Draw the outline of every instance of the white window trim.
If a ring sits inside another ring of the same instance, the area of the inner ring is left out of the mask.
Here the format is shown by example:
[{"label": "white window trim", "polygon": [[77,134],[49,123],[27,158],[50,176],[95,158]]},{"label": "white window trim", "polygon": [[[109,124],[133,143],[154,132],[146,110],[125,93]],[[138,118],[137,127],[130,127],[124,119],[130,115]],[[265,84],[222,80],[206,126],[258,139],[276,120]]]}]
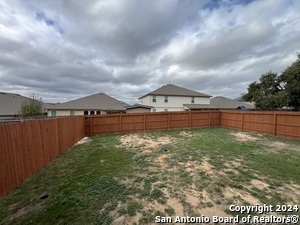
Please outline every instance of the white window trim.
[{"label": "white window trim", "polygon": [[152,98],[152,102],[157,102],[157,100],[156,95],[153,95]]}]

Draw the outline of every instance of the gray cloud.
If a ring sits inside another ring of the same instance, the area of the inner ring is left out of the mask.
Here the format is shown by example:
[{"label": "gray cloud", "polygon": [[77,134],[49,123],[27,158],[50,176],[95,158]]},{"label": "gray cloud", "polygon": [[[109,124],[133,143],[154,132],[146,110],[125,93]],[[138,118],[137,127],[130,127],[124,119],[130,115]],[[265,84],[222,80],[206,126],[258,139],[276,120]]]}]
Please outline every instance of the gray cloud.
[{"label": "gray cloud", "polygon": [[62,102],[98,92],[104,92],[128,103],[137,102],[137,98],[169,82],[215,96],[220,95],[234,98],[245,92],[248,84],[259,78],[261,74],[271,70],[279,73],[296,59],[296,53],[299,49],[300,30],[299,1],[270,0],[260,1],[223,1],[181,1],[167,0],[163,1],[131,0],[112,1],[108,0],[74,1],[66,0],[24,1],[16,0],[12,1],[4,0],[0,5],[0,91],[14,92],[28,96],[34,93],[42,97],[47,102]]}]

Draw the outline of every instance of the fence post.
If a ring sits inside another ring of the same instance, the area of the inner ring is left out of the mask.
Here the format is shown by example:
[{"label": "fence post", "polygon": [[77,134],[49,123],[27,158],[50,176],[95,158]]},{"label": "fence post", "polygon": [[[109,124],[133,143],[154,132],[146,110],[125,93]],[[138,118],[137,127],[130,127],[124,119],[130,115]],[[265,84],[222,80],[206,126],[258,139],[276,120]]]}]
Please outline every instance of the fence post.
[{"label": "fence post", "polygon": [[92,136],[92,131],[93,133],[92,129],[93,130],[92,128],[93,124],[92,120],[92,116],[91,115],[89,116],[90,120],[90,136]]},{"label": "fence post", "polygon": [[119,117],[119,133],[123,132],[122,131],[122,114],[120,114]]},{"label": "fence post", "polygon": [[170,114],[171,114],[169,111],[168,116],[168,123],[167,128],[169,131],[170,127],[170,116],[171,118]]},{"label": "fence post", "polygon": [[189,118],[190,128],[192,128],[192,115],[190,110],[189,113],[190,117]]},{"label": "fence post", "polygon": [[274,123],[273,132],[273,136],[276,136],[276,132],[277,118],[277,113],[274,113]]},{"label": "fence post", "polygon": [[146,113],[144,113],[144,117],[143,117],[144,119],[143,123],[144,121],[144,133],[146,130]]},{"label": "fence post", "polygon": [[211,127],[211,111],[209,111],[209,127]]},{"label": "fence post", "polygon": [[243,127],[244,119],[244,113],[242,111],[241,120],[241,131],[243,131]]}]

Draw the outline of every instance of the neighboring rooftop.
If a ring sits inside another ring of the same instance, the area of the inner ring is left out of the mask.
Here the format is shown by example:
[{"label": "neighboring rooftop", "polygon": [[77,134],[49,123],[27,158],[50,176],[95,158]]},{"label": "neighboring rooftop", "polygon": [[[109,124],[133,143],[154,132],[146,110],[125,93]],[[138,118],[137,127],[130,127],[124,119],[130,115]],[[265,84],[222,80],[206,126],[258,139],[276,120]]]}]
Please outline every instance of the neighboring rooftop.
[{"label": "neighboring rooftop", "polygon": [[[8,117],[12,116],[16,116],[19,114],[23,102],[31,100],[33,98],[30,98],[17,94],[12,93],[0,92],[0,116],[8,116]],[[44,107],[47,107],[51,104],[43,103]]]},{"label": "neighboring rooftop", "polygon": [[199,92],[188,89],[174,85],[175,84],[167,84],[147,94],[140,97],[139,98],[139,99],[149,95],[157,95],[176,96],[181,96],[198,97],[212,97],[212,96]]},{"label": "neighboring rooftop", "polygon": [[218,109],[217,107],[211,104],[182,104],[187,108],[192,110],[199,109]]},{"label": "neighboring rooftop", "polygon": [[238,97],[234,99],[232,99],[238,101],[243,102],[243,99],[241,95],[240,97]]},{"label": "neighboring rooftop", "polygon": [[84,97],[67,102],[59,104],[57,104],[47,107],[47,109],[68,110],[93,110],[114,111],[123,111],[128,104],[118,100],[102,92]]},{"label": "neighboring rooftop", "polygon": [[149,109],[153,108],[155,107],[146,105],[138,104],[133,104],[135,105],[131,105],[124,107],[127,109],[140,108],[144,108]]},{"label": "neighboring rooftop", "polygon": [[219,109],[236,109],[240,106],[244,106],[248,109],[255,109],[255,106],[247,103],[242,102],[235,100],[230,99],[225,97],[219,96],[212,98],[210,100],[211,105],[213,105],[217,107]]}]

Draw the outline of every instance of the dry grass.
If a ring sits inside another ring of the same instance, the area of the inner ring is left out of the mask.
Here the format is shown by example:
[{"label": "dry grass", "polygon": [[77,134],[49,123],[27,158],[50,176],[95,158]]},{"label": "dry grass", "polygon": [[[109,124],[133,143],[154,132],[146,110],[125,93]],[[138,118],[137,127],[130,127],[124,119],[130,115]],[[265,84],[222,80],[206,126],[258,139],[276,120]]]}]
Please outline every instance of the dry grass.
[{"label": "dry grass", "polygon": [[[33,224],[37,223],[50,224],[56,223],[65,224],[80,224],[84,223],[99,224],[154,224],[155,216],[197,216],[204,215],[209,217],[216,216],[230,216],[229,205],[282,204],[298,204],[300,200],[300,174],[295,172],[300,170],[300,143],[266,136],[217,128],[208,128],[182,131],[172,131],[106,136],[94,138],[91,142],[78,145],[61,156],[10,194],[0,200],[1,211],[0,220],[4,224]],[[38,199],[44,193],[49,193],[49,198],[45,200]],[[32,190],[31,196],[26,196]]]}]

